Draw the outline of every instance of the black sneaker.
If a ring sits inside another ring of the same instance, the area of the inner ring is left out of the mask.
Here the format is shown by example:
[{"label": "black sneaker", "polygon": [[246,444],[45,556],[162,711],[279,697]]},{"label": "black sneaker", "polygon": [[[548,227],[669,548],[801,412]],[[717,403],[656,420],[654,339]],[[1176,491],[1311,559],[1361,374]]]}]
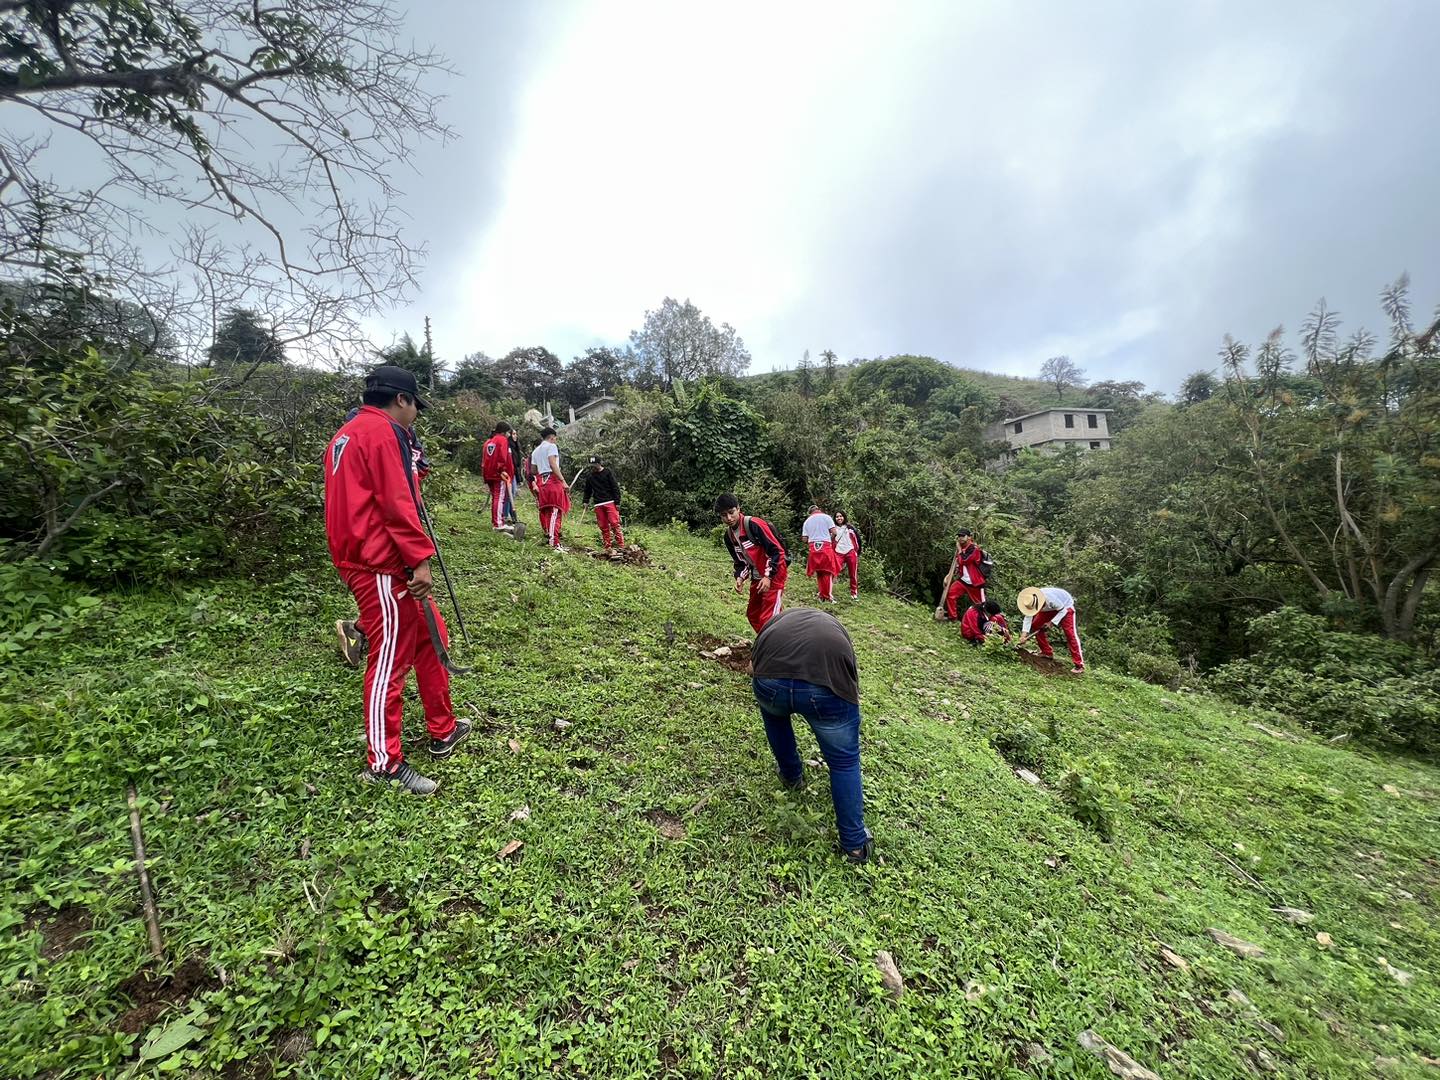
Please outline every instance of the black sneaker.
[{"label": "black sneaker", "polygon": [[431,738],[429,748],[432,758],[441,759],[448,757],[465,737],[469,735],[473,727],[472,721],[457,719],[451,735],[444,739]]},{"label": "black sneaker", "polygon": [[841,849],[848,861],[857,865],[867,863],[874,852],[874,840],[873,835],[868,833],[866,839],[859,849]]},{"label": "black sneaker", "polygon": [[781,785],[785,790],[793,792],[799,792],[804,790],[806,786],[806,779],[803,771],[800,776],[793,780],[788,780],[783,777],[780,778]]},{"label": "black sneaker", "polygon": [[335,626],[341,655],[347,665],[358,668],[368,648],[368,640],[354,621],[337,620]]},{"label": "black sneaker", "polygon": [[412,794],[426,796],[433,794],[438,789],[438,783],[434,780],[424,776],[414,769],[408,762],[402,761],[396,769],[388,773],[366,768],[357,777],[363,782],[395,785]]}]

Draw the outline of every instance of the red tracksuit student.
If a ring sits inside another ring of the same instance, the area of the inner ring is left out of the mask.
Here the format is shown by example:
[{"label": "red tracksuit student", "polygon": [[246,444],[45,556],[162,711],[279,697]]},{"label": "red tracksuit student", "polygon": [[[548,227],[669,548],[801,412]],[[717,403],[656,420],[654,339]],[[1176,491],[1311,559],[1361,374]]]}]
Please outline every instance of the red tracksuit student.
[{"label": "red tracksuit student", "polygon": [[1052,624],[1060,626],[1065,633],[1073,664],[1072,674],[1084,674],[1084,660],[1077,630],[1077,618],[1073,598],[1067,591],[1053,587],[1035,588],[1022,589],[1017,599],[1018,608],[1025,617],[1017,644],[1022,645],[1033,635],[1044,657],[1054,656],[1044,628]]},{"label": "red tracksuit student", "polygon": [[961,595],[968,596],[970,604],[983,604],[985,600],[985,578],[980,565],[985,555],[974,540],[972,530],[963,527],[958,533],[951,583],[947,592],[945,604],[947,616],[952,620],[960,617],[959,604]]},{"label": "red tracksuit student", "polygon": [[1010,636],[1007,623],[999,603],[990,600],[981,605],[973,605],[967,609],[962,618],[960,627],[962,638],[973,646],[980,647],[989,634],[1000,634],[1008,643]]},{"label": "red tracksuit student", "polygon": [[812,505],[802,529],[807,548],[806,575],[816,577],[819,600],[834,604],[833,589],[833,577],[841,569],[834,542],[838,532],[835,521],[819,507]]},{"label": "red tracksuit student", "polygon": [[470,731],[471,722],[455,718],[449,692],[449,676],[433,649],[422,604],[430,605],[443,643],[447,641],[443,618],[430,596],[433,586],[430,559],[435,549],[421,522],[419,485],[408,432],[423,405],[414,373],[386,364],[367,375],[362,410],[332,438],[324,459],[326,532],[332,561],[355,597],[360,614],[359,626],[369,640],[364,695],[368,768],[359,775],[362,780],[394,783],[415,794],[430,795],[438,785],[404,761],[401,744],[402,699],[407,673],[414,666],[429,733],[431,757],[446,758]]},{"label": "red tracksuit student", "polygon": [[532,473],[534,477],[531,487],[536,496],[542,530],[549,545],[561,553],[565,551],[560,542],[563,516],[571,507],[568,486],[561,470],[555,429],[547,427],[540,432],[541,441],[531,455]]},{"label": "red tracksuit student", "polygon": [[747,608],[747,618],[757,635],[773,617],[781,611],[787,572],[787,553],[772,527],[762,519],[744,516],[734,495],[727,492],[716,499],[715,510],[727,527],[724,534],[725,545],[731,556],[734,567],[736,593],[740,591],[745,580],[751,581]]},{"label": "red tracksuit student", "polygon": [[837,531],[836,535],[835,548],[842,569],[848,570],[851,600],[858,600],[858,559],[861,549],[861,542],[858,532],[848,524],[848,516],[842,511],[837,511],[834,517]]},{"label": "red tracksuit student", "polygon": [[604,550],[609,551],[612,543],[611,536],[613,531],[614,546],[623,549],[625,545],[622,531],[619,508],[621,497],[619,485],[612,470],[607,467],[599,456],[590,456],[589,461],[589,470],[582,485],[583,500],[593,506]]},{"label": "red tracksuit student", "polygon": [[491,437],[483,447],[482,474],[489,488],[491,501],[492,530],[503,531],[507,528],[504,511],[510,485],[515,473],[515,464],[512,458],[510,434],[511,426],[502,420],[495,427]]}]

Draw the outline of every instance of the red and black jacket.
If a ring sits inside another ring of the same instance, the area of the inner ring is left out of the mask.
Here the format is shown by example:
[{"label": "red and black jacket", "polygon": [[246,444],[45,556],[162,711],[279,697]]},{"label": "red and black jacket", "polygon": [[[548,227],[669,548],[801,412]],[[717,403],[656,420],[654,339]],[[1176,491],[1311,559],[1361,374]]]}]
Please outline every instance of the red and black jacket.
[{"label": "red and black jacket", "polygon": [[486,442],[483,449],[482,468],[482,477],[489,482],[496,482],[505,477],[513,478],[515,473],[510,441],[504,433],[497,433]]},{"label": "red and black jacket", "polygon": [[773,582],[784,578],[788,562],[788,555],[778,536],[769,524],[762,519],[742,516],[740,524],[734,529],[727,527],[724,531],[725,545],[732,558],[735,578],[739,579],[752,574],[761,577],[770,576]]},{"label": "red and black jacket", "polygon": [[433,545],[420,520],[419,469],[426,466],[411,435],[379,408],[365,406],[339,429],[327,448],[324,463],[326,532],[333,564],[340,570],[358,570],[401,575],[435,553]]}]

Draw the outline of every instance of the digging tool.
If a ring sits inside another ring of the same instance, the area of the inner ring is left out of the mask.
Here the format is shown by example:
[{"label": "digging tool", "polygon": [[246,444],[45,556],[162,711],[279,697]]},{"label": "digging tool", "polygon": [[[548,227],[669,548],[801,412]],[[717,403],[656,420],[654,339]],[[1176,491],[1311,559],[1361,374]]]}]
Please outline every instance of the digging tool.
[{"label": "digging tool", "polygon": [[[435,549],[435,558],[445,582],[448,594],[459,626],[467,647],[471,646],[464,620],[448,570],[441,554],[432,520],[424,503],[417,498],[417,502],[424,525]],[[439,638],[433,623],[433,617],[427,608],[427,616],[432,619],[432,637]]]},{"label": "digging tool", "polygon": [[451,660],[441,634],[436,616],[433,599],[428,597],[420,601],[424,614],[433,650],[446,671],[453,675],[464,675],[473,669],[469,667],[458,667]]}]

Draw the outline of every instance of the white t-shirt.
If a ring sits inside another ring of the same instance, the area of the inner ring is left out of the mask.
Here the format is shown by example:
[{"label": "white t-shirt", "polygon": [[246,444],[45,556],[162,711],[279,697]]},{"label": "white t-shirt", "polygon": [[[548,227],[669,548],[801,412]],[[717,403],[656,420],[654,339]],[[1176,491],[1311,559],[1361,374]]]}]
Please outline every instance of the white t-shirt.
[{"label": "white t-shirt", "polygon": [[849,526],[837,526],[838,534],[835,543],[835,549],[837,553],[842,555],[847,554],[855,547],[852,538],[852,532]]},{"label": "white t-shirt", "polygon": [[550,458],[555,456],[557,467],[559,463],[559,451],[557,445],[547,440],[543,440],[531,454],[531,463],[537,473],[541,475],[545,475],[551,473]]},{"label": "white t-shirt", "polygon": [[809,543],[831,542],[831,530],[836,527],[833,518],[829,515],[822,512],[817,512],[809,516],[803,526],[803,534]]},{"label": "white t-shirt", "polygon": [[[1074,606],[1073,597],[1065,590],[1052,587],[1042,587],[1040,591],[1044,598],[1041,608],[1042,611],[1061,612],[1051,621],[1057,625],[1064,617],[1064,612]],[[1030,634],[1033,616],[1025,616],[1022,627],[1022,633]]]}]

